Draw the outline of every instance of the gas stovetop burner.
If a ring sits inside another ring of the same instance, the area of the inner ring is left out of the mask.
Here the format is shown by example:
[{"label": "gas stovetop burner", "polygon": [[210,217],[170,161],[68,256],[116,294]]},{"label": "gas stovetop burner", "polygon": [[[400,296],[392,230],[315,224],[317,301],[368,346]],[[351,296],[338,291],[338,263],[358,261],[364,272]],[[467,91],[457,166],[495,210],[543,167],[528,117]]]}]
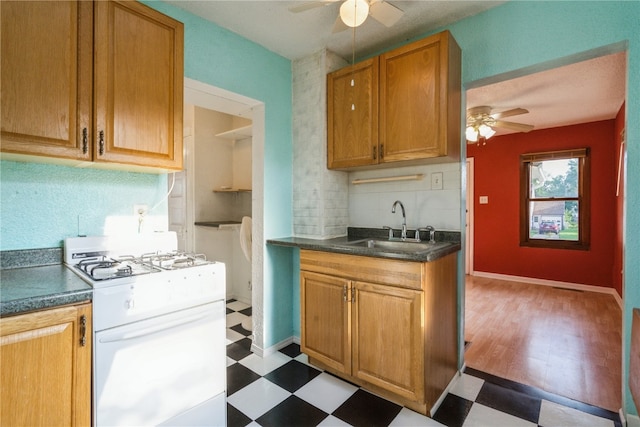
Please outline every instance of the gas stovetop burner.
[{"label": "gas stovetop burner", "polygon": [[142,274],[147,274],[158,270],[152,267],[139,264],[134,261],[133,257],[124,257],[116,259],[104,257],[82,260],[74,266],[93,280],[98,281],[134,276]]},{"label": "gas stovetop burner", "polygon": [[192,267],[209,263],[204,254],[194,254],[181,252],[175,251],[177,252],[162,253],[148,254],[142,255],[140,259],[144,263],[167,270],[171,270]]}]

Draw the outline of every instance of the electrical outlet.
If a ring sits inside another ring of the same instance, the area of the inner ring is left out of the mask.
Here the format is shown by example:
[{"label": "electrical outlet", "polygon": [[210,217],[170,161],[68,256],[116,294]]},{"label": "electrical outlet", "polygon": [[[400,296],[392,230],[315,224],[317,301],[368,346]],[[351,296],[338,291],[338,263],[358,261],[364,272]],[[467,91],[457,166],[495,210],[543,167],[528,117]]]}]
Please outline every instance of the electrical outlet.
[{"label": "electrical outlet", "polygon": [[441,172],[431,173],[431,189],[434,190],[442,190],[443,188],[443,173]]},{"label": "electrical outlet", "polygon": [[133,212],[134,216],[143,216],[147,214],[148,210],[148,205],[144,204],[135,204],[137,205],[133,205]]}]

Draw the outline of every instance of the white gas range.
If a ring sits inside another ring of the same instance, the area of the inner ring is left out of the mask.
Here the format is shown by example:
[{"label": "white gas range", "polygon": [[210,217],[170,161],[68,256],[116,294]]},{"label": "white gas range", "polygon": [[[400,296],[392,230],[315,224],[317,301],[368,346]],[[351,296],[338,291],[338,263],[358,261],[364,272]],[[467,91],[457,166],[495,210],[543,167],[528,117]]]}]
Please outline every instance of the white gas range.
[{"label": "white gas range", "polygon": [[93,304],[94,348],[93,367],[93,422],[95,426],[136,425],[157,425],[224,426],[226,422],[225,267],[223,263],[207,261],[205,256],[178,252],[176,233],[166,232],[125,238],[100,236],[70,238],[65,240],[65,264],[94,287]]}]

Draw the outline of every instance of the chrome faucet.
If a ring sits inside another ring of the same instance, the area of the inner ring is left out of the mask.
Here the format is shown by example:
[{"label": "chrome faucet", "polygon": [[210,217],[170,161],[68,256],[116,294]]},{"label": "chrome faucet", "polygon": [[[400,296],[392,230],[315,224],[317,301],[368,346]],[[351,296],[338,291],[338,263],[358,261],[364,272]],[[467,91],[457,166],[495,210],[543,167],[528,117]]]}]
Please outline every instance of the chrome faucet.
[{"label": "chrome faucet", "polygon": [[401,240],[406,240],[407,236],[407,232],[406,217],[405,209],[401,201],[397,200],[393,204],[391,212],[394,213],[396,212],[396,206],[399,204],[402,210],[402,214],[403,220],[402,225],[401,236]]}]

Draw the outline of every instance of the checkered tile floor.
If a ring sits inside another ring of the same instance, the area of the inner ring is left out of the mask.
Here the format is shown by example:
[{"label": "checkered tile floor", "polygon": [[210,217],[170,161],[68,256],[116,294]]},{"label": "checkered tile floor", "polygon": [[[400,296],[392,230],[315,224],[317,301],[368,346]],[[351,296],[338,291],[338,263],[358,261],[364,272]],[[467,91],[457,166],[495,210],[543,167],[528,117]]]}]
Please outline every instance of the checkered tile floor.
[{"label": "checkered tile floor", "polygon": [[538,389],[509,381],[467,368],[446,397],[432,419],[390,402],[312,366],[296,344],[292,344],[263,359],[251,353],[250,332],[242,328],[241,323],[244,318],[251,315],[251,306],[230,299],[227,303],[227,425],[231,427],[258,426],[421,426],[562,427],[576,426],[585,427],[621,427],[618,414],[548,393]]}]

